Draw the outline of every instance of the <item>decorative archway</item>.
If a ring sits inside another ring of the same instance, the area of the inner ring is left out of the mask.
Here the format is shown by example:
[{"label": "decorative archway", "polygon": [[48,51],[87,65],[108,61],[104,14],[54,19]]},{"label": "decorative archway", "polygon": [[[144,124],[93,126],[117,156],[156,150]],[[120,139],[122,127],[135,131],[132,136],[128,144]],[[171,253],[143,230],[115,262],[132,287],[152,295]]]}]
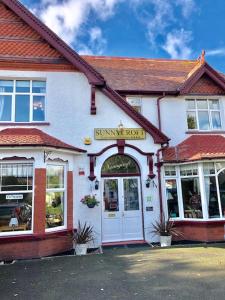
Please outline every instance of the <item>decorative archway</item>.
[{"label": "decorative archway", "polygon": [[[153,157],[154,153],[148,152],[144,152],[134,145],[125,143],[125,140],[117,140],[117,143],[115,144],[110,145],[102,149],[100,152],[96,153],[89,153],[88,155],[90,159],[90,173],[89,177],[88,177],[90,181],[94,181],[96,179],[95,172],[96,157],[100,156],[109,149],[117,147],[118,149],[118,154],[123,155],[124,155],[124,151],[125,147],[131,148],[138,152],[140,154],[147,157],[147,163],[149,170],[149,172],[148,177],[151,179],[155,178],[156,175],[153,172]],[[140,174],[140,169],[139,172]]]},{"label": "decorative archway", "polygon": [[101,172],[101,177],[110,177],[114,176],[117,177],[136,176],[140,176],[140,169],[136,161],[131,157],[127,155],[123,154],[115,154],[106,159],[102,167]]}]

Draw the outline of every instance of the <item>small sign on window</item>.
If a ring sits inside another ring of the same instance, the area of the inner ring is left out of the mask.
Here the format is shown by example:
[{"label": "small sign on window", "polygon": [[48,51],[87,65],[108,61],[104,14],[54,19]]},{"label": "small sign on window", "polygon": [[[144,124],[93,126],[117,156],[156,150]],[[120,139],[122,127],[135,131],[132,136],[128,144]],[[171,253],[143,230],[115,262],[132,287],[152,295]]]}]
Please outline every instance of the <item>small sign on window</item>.
[{"label": "small sign on window", "polygon": [[23,194],[15,194],[11,195],[6,195],[6,200],[19,200],[23,199]]}]

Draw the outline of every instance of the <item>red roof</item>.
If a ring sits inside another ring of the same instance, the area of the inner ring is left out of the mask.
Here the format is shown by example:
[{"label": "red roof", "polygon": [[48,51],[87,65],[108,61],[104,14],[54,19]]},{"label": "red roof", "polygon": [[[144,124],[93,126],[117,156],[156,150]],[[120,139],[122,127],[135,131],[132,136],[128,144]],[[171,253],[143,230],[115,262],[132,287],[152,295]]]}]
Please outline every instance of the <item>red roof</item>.
[{"label": "red roof", "polygon": [[40,130],[35,128],[9,128],[1,131],[0,132],[0,147],[26,147],[30,146],[35,147],[35,146],[40,147],[46,147],[69,150],[77,152],[85,153],[86,151],[63,142],[60,140],[52,136],[47,134]]},{"label": "red roof", "polygon": [[83,58],[103,75],[107,82],[114,90],[121,91],[142,91],[161,92],[176,91],[185,81],[192,70],[199,64],[199,60],[179,60],[157,59],[115,57],[93,56],[83,56]]},{"label": "red roof", "polygon": [[225,158],[225,137],[221,135],[212,135],[204,134],[200,135],[196,134],[191,136],[175,147],[169,147],[163,151],[163,161],[166,162],[194,161],[199,160],[217,158]]}]

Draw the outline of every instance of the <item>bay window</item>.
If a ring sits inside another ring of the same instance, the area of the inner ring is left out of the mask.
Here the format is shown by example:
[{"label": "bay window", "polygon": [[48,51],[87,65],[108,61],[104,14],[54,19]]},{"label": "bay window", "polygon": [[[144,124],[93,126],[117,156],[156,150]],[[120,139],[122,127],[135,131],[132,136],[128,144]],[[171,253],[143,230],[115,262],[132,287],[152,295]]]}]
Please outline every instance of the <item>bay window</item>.
[{"label": "bay window", "polygon": [[188,129],[191,130],[201,130],[205,131],[210,130],[220,130],[222,126],[221,123],[220,104],[218,99],[188,99],[186,100],[187,112],[187,121]]},{"label": "bay window", "polygon": [[45,109],[46,87],[46,81],[30,80],[0,80],[0,122],[40,122],[45,121]]},{"label": "bay window", "polygon": [[216,162],[210,162],[186,164],[176,166],[172,165],[164,166],[165,186],[165,201],[168,215],[173,218],[186,219],[194,219],[199,220],[208,218],[209,219],[218,219],[225,218],[225,161],[220,161]]},{"label": "bay window", "polygon": [[32,229],[32,220],[33,186],[33,165],[29,163],[2,163],[0,166],[0,233],[11,232],[24,231],[28,231]]},{"label": "bay window", "polygon": [[47,167],[47,181],[46,204],[46,229],[50,228],[61,227],[66,225],[65,218],[65,199],[66,195],[65,186],[66,179],[65,172],[65,166],[61,165],[49,164]]}]

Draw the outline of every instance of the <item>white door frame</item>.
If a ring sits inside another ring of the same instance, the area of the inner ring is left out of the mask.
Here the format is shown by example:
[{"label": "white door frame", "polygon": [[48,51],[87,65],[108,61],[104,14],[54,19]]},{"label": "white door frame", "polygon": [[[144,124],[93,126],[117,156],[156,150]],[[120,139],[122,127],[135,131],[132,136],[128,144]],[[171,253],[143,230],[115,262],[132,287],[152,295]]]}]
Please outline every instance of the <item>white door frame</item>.
[{"label": "white door frame", "polygon": [[[103,230],[104,230],[103,226],[103,222],[104,214],[106,214],[105,210],[104,212],[105,207],[104,202],[104,181],[108,179],[113,179],[118,180],[118,188],[119,208],[118,217],[120,217],[120,220],[121,224],[124,220],[121,214],[127,213],[125,212],[124,211],[124,196],[123,198],[124,193],[123,180],[126,179],[130,179],[134,178],[138,179],[138,188],[139,204],[139,208],[141,224],[141,238],[137,238],[136,240],[143,240],[144,238],[144,223],[143,204],[142,189],[141,180],[141,176],[137,176],[133,175],[135,176],[114,176],[110,177],[106,176],[107,177],[101,177],[101,191],[102,189],[101,196],[101,239],[103,243],[106,242],[106,243],[111,241],[103,241]],[[135,240],[135,238],[131,238],[127,239],[122,237],[123,233],[122,224],[121,227],[121,233],[120,231],[121,237],[122,238],[111,242],[114,242],[134,240]],[[117,214],[118,213],[113,211],[110,213],[114,214],[113,213]]]}]

